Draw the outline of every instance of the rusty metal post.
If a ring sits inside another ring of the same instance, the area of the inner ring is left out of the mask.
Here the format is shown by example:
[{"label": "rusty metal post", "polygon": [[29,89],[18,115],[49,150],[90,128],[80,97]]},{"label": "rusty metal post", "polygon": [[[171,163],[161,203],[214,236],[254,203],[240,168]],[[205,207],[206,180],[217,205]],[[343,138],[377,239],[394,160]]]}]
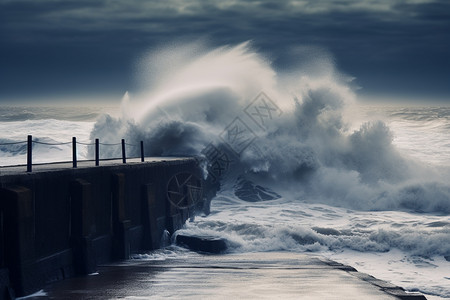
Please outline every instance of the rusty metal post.
[{"label": "rusty metal post", "polygon": [[72,137],[72,147],[73,163],[73,168],[77,168],[77,154],[76,141],[76,137]]},{"label": "rusty metal post", "polygon": [[124,164],[126,163],[126,159],[125,146],[125,140],[123,139],[121,140],[122,148],[122,160]]},{"label": "rusty metal post", "polygon": [[99,139],[95,139],[95,165],[98,166],[99,166]]},{"label": "rusty metal post", "polygon": [[32,172],[32,136],[30,135],[28,135],[27,142],[27,172]]}]

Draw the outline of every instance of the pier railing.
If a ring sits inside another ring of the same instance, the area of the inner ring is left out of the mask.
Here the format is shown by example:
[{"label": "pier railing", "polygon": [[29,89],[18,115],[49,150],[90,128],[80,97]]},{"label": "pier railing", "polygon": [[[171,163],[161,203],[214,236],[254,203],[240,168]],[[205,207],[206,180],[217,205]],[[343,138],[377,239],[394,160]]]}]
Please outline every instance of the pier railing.
[{"label": "pier railing", "polygon": [[[141,140],[139,145],[126,143],[125,139],[121,139],[121,143],[100,143],[99,139],[97,138],[94,143],[89,143],[81,142],[77,141],[76,137],[72,137],[72,142],[55,142],[57,143],[42,142],[37,140],[33,140],[32,134],[28,136],[26,141],[0,143],[0,146],[14,145],[23,144],[27,143],[27,172],[32,172],[33,160],[33,144],[39,144],[51,146],[58,146],[72,144],[72,160],[73,168],[77,168],[78,159],[77,158],[77,145],[91,146],[95,146],[95,166],[99,166],[100,162],[100,145],[105,146],[117,146],[121,145],[122,162],[125,164],[127,159],[126,152],[126,146],[140,147],[140,154],[141,162],[144,162],[144,144]],[[107,158],[110,159],[121,159],[119,158]]]}]

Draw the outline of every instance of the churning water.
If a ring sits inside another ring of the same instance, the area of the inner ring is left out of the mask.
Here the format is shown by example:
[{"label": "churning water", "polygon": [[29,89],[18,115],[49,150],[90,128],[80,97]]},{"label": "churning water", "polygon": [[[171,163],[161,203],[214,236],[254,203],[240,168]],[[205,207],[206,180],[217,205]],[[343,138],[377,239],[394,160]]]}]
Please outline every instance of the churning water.
[{"label": "churning water", "polygon": [[[89,142],[98,137],[105,143],[116,143],[123,137],[132,145],[144,140],[146,155],[199,155],[205,158],[205,173],[221,182],[221,190],[212,202],[211,214],[186,223],[185,232],[219,235],[228,238],[232,252],[267,251],[312,251],[353,266],[357,269],[411,290],[418,290],[429,295],[450,298],[450,136],[450,107],[390,106],[369,106],[360,104],[350,86],[350,79],[336,71],[330,59],[315,62],[318,72],[291,71],[287,74],[277,72],[264,57],[255,52],[246,43],[235,47],[223,47],[212,50],[192,45],[163,49],[142,61],[142,69],[153,73],[141,72],[140,76],[147,87],[143,93],[124,96],[121,116],[117,117],[91,110],[52,108],[37,110],[25,107],[0,109],[0,165],[25,163],[26,145],[10,143],[25,140],[28,133],[43,142],[70,142],[72,136],[77,136],[78,140]],[[49,145],[35,144],[34,161],[53,161],[70,160],[71,145]],[[252,197],[238,192],[244,182],[267,192],[272,197]],[[120,157],[120,147],[110,147],[102,149],[104,157]],[[87,146],[79,148],[79,159],[91,158],[93,150]],[[59,114],[51,113],[52,109],[65,111]]]}]

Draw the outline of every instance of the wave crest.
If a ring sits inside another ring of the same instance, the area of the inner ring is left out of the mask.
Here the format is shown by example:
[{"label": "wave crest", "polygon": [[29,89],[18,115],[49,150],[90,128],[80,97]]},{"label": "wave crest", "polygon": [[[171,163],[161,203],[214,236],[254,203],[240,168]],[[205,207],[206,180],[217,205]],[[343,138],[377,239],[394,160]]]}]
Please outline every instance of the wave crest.
[{"label": "wave crest", "polygon": [[[273,69],[267,59],[252,49],[248,42],[234,47],[228,46],[210,50],[205,48],[192,51],[191,46],[166,49],[151,55],[152,70],[165,70],[159,79],[150,82],[151,89],[129,101],[131,106],[123,117],[116,119],[106,116],[99,120],[91,134],[92,138],[101,136],[103,141],[116,141],[118,135],[137,144],[141,140],[145,140],[145,155],[202,155],[202,151],[210,144],[235,151],[227,138],[227,130],[236,118],[245,125],[251,141],[239,149],[238,154],[232,158],[232,171],[226,179],[230,188],[238,176],[244,176],[252,181],[269,187],[286,197],[297,198],[360,209],[410,209],[420,211],[450,213],[449,184],[442,181],[442,175],[401,154],[392,143],[393,134],[387,125],[380,121],[363,123],[354,133],[349,130],[353,118],[349,110],[354,108],[355,96],[346,77],[338,73],[330,63],[326,63],[328,72],[321,71],[318,75],[308,75],[301,71],[284,74]],[[264,116],[261,112],[255,117],[246,111],[254,99],[263,90],[280,111],[276,117],[267,118],[269,111]],[[261,126],[256,117],[270,121]],[[138,149],[130,149],[130,155],[138,155]],[[174,62],[169,59],[171,55],[177,58]],[[165,57],[158,61],[154,57]],[[118,156],[118,152],[108,156]]]}]

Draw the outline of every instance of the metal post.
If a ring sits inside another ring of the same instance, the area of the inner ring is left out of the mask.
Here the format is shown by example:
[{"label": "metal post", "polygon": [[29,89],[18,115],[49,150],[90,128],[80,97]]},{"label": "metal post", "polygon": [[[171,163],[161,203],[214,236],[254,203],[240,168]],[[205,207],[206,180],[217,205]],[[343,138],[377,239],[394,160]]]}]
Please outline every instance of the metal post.
[{"label": "metal post", "polygon": [[123,139],[121,140],[122,146],[122,159],[123,163],[126,163],[126,159],[125,146],[125,140]]},{"label": "metal post", "polygon": [[28,135],[27,142],[27,172],[32,172],[32,136],[30,135]]},{"label": "metal post", "polygon": [[73,168],[77,168],[77,154],[76,141],[76,137],[72,137],[72,147],[73,163]]},{"label": "metal post", "polygon": [[144,145],[143,141],[140,141],[140,146],[141,158],[141,162],[144,162]]},{"label": "metal post", "polygon": [[99,139],[95,139],[95,165],[98,166],[99,166]]}]

